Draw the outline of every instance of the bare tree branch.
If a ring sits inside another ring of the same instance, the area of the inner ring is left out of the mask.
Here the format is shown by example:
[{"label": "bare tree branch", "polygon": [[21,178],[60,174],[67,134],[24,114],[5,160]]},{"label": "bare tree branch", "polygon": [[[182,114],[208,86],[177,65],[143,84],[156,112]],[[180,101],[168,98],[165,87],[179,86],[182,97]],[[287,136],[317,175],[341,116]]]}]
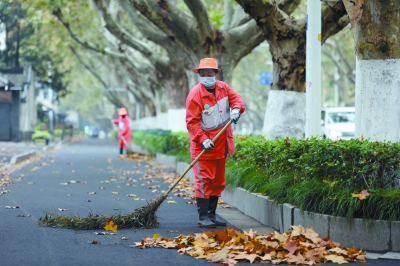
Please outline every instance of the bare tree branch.
[{"label": "bare tree branch", "polygon": [[339,2],[326,3],[323,5],[322,16],[322,43],[324,43],[329,37],[334,35],[340,31],[349,24],[349,20],[346,9],[342,1],[337,1]]},{"label": "bare tree branch", "polygon": [[267,40],[273,38],[274,34],[268,34],[270,33],[285,30],[293,29],[298,26],[297,24],[292,27],[291,22],[285,22],[286,20],[295,21],[291,19],[290,20],[288,15],[278,8],[276,4],[272,1],[254,0],[250,1],[246,0],[236,0],[243,8],[245,12],[249,14],[256,22],[258,26],[262,29]]},{"label": "bare tree branch", "polygon": [[160,67],[165,67],[166,63],[160,56],[154,54],[154,52],[148,48],[148,45],[142,41],[136,38],[130,33],[126,30],[120,27],[114,20],[111,15],[107,12],[107,8],[103,4],[102,0],[92,0],[93,3],[97,9],[99,14],[102,19],[104,23],[104,27],[108,30],[118,39],[123,43],[142,53],[144,57],[151,61],[153,65]]},{"label": "bare tree branch", "polygon": [[151,0],[120,0],[122,1],[126,1],[134,7],[141,13],[150,21],[154,24],[166,34],[175,42],[182,44],[179,46],[183,47],[189,44],[195,45],[197,40],[196,36],[192,36],[191,32],[193,24],[193,17],[187,15],[172,5],[169,5],[168,2]]},{"label": "bare tree branch", "polygon": [[231,21],[229,29],[230,28],[232,28],[237,27],[248,22],[248,21],[252,19],[243,9],[240,5],[238,5]]},{"label": "bare tree branch", "polygon": [[286,13],[286,14],[291,15],[298,7],[301,4],[302,0],[277,0],[276,3],[280,9]]},{"label": "bare tree branch", "polygon": [[128,16],[133,26],[134,24],[147,39],[159,45],[161,45],[167,49],[168,47],[172,47],[176,48],[176,44],[173,43],[167,34],[162,31],[156,26],[152,23],[149,23],[149,20],[142,14],[126,1],[121,1],[122,6],[128,15]]},{"label": "bare tree branch", "polygon": [[107,84],[97,72],[93,70],[94,69],[87,64],[85,62],[74,48],[70,46],[69,48],[74,55],[82,66],[90,72],[103,86],[106,92],[107,92],[106,97],[116,106],[123,106],[122,102],[112,93],[109,92],[108,89],[109,86]]},{"label": "bare tree branch", "polygon": [[201,0],[184,0],[184,1],[191,12],[195,18],[201,35],[201,39],[204,39],[209,38],[212,40],[216,39],[215,38],[215,32],[206,8],[203,1]]},{"label": "bare tree branch", "polygon": [[67,30],[72,38],[78,43],[87,49],[94,51],[98,53],[105,54],[115,57],[122,58],[126,56],[122,53],[112,51],[107,47],[102,49],[95,45],[80,39],[72,30],[69,23],[65,19],[60,8],[57,8],[52,11],[54,17],[55,15]]},{"label": "bare tree branch", "polygon": [[227,30],[230,28],[231,20],[232,22],[233,8],[232,1],[230,0],[224,0],[224,23],[221,29],[222,30]]},{"label": "bare tree branch", "polygon": [[250,20],[250,21],[243,25],[230,30],[228,33],[230,42],[238,42],[241,40],[246,40],[246,42],[239,46],[234,52],[240,55],[238,58],[240,59],[249,53],[257,46],[264,41],[264,37],[260,28],[259,28],[254,20]]}]

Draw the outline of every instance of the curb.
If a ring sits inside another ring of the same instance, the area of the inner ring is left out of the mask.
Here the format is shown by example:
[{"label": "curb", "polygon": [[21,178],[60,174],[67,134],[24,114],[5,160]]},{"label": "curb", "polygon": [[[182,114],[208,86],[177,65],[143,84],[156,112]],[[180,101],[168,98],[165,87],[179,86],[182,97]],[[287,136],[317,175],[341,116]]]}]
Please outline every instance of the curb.
[{"label": "curb", "polygon": [[10,164],[15,164],[28,159],[29,158],[36,155],[38,153],[35,151],[29,151],[27,152],[21,153],[13,156],[10,160]]},{"label": "curb", "polygon": [[54,144],[48,145],[43,147],[42,150],[42,151],[46,151],[44,152],[52,150],[58,146],[61,146],[69,142],[69,140],[63,140],[65,141],[60,141]]},{"label": "curb", "polygon": [[[228,203],[247,217],[251,217],[265,226],[265,228],[274,229],[282,233],[286,231],[293,225],[300,224],[305,227],[313,227],[317,233],[324,236],[340,238],[341,245],[346,246],[351,246],[355,244],[354,239],[350,236],[363,236],[361,242],[357,242],[357,248],[368,251],[368,259],[400,259],[398,243],[399,243],[398,237],[400,234],[400,221],[391,222],[383,221],[371,221],[368,223],[361,219],[353,219],[353,221],[348,221],[344,218],[303,211],[287,203],[282,204],[278,204],[273,200],[268,197],[252,193],[242,188],[236,188],[232,189],[226,188],[222,194],[221,199]],[[180,174],[190,165],[183,162],[177,162],[175,156],[161,154],[157,154],[154,160],[158,163],[176,167],[176,173]],[[192,182],[194,182],[194,175],[191,168],[186,177]],[[371,235],[375,235],[379,239],[378,243],[370,241]],[[334,220],[338,220],[337,224]]]},{"label": "curb", "polygon": [[[5,169],[7,169],[12,165],[19,163],[28,159],[33,156],[37,155],[39,153],[36,151],[28,151],[26,152],[20,153],[13,156],[11,158],[9,162],[2,167]],[[42,149],[44,152],[52,150],[58,146],[62,146],[62,145],[67,143],[70,141],[61,141],[55,144],[44,146]]]}]

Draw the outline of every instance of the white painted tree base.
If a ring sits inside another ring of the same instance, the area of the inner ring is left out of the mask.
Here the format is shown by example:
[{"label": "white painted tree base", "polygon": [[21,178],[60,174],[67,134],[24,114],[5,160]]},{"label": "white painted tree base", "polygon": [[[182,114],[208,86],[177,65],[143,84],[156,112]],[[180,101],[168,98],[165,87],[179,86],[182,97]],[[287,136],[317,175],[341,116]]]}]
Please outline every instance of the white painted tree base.
[{"label": "white painted tree base", "polygon": [[156,116],[151,117],[147,117],[136,120],[131,121],[131,125],[132,129],[140,130],[155,129],[170,130],[173,132],[187,132],[186,121],[186,109],[183,108],[179,109],[169,109],[167,113],[161,113]]},{"label": "white painted tree base", "polygon": [[396,142],[400,140],[399,132],[400,128],[400,59],[394,59],[392,60],[360,60],[361,85],[360,90],[356,95],[361,98],[357,102],[361,104],[356,108],[356,117],[361,121],[356,121],[357,125],[356,130],[356,137],[363,137],[372,141],[389,141]]},{"label": "white painted tree base", "polygon": [[291,138],[304,138],[305,120],[305,114],[306,94],[297,92],[272,90],[269,94],[265,116],[264,120],[263,133],[266,139],[272,139],[288,137]]}]

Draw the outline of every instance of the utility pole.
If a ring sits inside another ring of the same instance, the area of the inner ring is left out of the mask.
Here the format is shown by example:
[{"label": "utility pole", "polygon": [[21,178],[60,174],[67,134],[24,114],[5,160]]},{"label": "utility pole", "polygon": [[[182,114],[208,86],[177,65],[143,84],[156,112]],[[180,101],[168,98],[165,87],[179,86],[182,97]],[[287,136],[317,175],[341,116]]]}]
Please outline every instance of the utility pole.
[{"label": "utility pole", "polygon": [[321,42],[322,38],[321,31],[321,0],[308,0],[307,4],[306,47],[306,120],[305,137],[307,138],[321,136]]}]

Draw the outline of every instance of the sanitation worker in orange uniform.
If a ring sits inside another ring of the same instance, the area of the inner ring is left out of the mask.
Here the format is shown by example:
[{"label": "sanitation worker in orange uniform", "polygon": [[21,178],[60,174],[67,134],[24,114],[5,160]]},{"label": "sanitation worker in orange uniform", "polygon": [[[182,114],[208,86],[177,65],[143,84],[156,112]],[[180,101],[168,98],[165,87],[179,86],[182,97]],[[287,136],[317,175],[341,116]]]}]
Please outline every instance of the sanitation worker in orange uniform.
[{"label": "sanitation worker in orange uniform", "polygon": [[118,125],[118,135],[119,143],[120,155],[122,155],[124,151],[128,149],[130,145],[132,136],[132,131],[130,125],[130,119],[128,115],[127,108],[123,107],[119,109],[118,115],[119,115],[118,119],[111,120],[113,121],[111,122]]},{"label": "sanitation worker in orange uniform", "polygon": [[226,182],[225,177],[225,171],[227,156],[232,155],[235,151],[232,126],[228,128],[214,144],[212,140],[220,131],[229,120],[236,123],[245,110],[244,102],[241,96],[237,93],[226,83],[216,79],[221,70],[218,67],[217,60],[213,58],[205,58],[200,61],[198,68],[194,69],[194,72],[199,74],[200,81],[190,92],[186,100],[186,121],[187,127],[190,137],[190,152],[193,161],[203,149],[208,150],[193,167],[196,182],[195,187],[197,206],[199,217],[198,226],[202,227],[211,228],[218,226],[226,226],[226,222],[218,221],[216,217],[216,210],[219,198],[225,187]]}]

